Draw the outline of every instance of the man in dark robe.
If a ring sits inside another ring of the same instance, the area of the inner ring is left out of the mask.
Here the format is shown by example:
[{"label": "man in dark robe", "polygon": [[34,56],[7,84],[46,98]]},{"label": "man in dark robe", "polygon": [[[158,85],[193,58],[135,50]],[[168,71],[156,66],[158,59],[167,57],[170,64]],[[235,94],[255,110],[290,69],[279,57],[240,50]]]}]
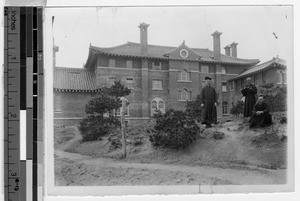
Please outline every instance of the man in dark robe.
[{"label": "man in dark robe", "polygon": [[202,90],[201,95],[201,100],[202,114],[201,118],[202,120],[202,124],[206,124],[206,128],[212,127],[211,126],[212,123],[216,124],[217,122],[217,113],[216,109],[217,103],[217,95],[215,90],[211,85],[211,78],[209,77],[205,77],[206,85]]},{"label": "man in dark robe", "polygon": [[256,101],[257,88],[256,89],[255,85],[251,84],[251,79],[249,76],[247,79],[247,83],[245,87],[241,90],[241,92],[245,98],[244,107],[244,117],[250,117],[252,114],[253,106],[255,105]]},{"label": "man in dark robe", "polygon": [[264,127],[272,124],[272,117],[270,113],[269,112],[269,107],[267,103],[264,100],[263,96],[259,96],[257,102],[254,106],[252,112],[252,116],[250,120],[250,128],[255,127]]}]

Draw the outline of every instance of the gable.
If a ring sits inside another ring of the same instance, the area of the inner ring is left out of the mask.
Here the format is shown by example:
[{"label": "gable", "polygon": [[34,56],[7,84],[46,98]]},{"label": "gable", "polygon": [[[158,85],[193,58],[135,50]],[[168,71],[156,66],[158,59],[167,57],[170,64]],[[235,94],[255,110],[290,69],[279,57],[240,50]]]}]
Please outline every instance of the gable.
[{"label": "gable", "polygon": [[178,59],[194,60],[198,60],[200,56],[190,48],[186,45],[185,46],[185,42],[184,41],[181,45],[173,50],[166,54],[169,58]]}]

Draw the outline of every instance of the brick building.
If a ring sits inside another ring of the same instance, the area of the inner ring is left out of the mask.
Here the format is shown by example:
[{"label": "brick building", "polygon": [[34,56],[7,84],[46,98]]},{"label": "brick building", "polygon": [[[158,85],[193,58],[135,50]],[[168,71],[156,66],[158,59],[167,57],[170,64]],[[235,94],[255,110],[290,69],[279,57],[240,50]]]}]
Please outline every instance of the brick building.
[{"label": "brick building", "polygon": [[246,78],[251,77],[252,82],[257,88],[259,93],[262,85],[268,84],[272,83],[275,86],[282,85],[286,85],[286,61],[282,59],[278,58],[278,55],[277,57],[270,60],[261,64],[257,65],[245,70],[245,71],[241,73],[237,76],[233,78],[228,80],[229,88],[230,93],[231,105],[236,103],[236,102],[242,98],[241,89],[244,87],[246,82]]},{"label": "brick building", "polygon": [[54,74],[54,92],[55,98],[54,102],[55,118],[82,118],[84,115],[84,108],[89,99],[103,86],[108,86],[119,80],[128,87],[132,89],[132,93],[126,98],[130,103],[126,112],[126,117],[129,121],[144,119],[148,119],[154,112],[156,108],[164,112],[168,109],[173,108],[179,110],[184,110],[187,101],[194,100],[201,91],[203,86],[205,76],[210,76],[217,92],[219,105],[217,106],[218,116],[226,115],[232,106],[228,106],[228,111],[224,110],[223,104],[232,102],[231,94],[227,87],[228,81],[234,78],[243,72],[259,63],[259,59],[245,59],[237,58],[237,43],[233,43],[225,47],[225,54],[221,54],[221,33],[216,31],[212,34],[213,40],[213,51],[203,48],[190,48],[184,42],[177,47],[154,45],[148,44],[147,34],[149,25],[144,23],[139,24],[140,34],[140,43],[128,42],[118,46],[107,48],[97,47],[90,45],[88,57],[84,68],[71,68],[55,67]]}]

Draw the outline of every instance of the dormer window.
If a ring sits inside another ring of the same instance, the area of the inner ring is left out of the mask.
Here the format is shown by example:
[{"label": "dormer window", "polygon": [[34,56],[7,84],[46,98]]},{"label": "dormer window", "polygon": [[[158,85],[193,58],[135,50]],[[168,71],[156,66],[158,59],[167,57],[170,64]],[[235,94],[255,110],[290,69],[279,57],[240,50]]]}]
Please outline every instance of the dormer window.
[{"label": "dormer window", "polygon": [[155,62],[152,62],[152,69],[157,70],[161,70],[161,62],[157,61],[153,61]]}]

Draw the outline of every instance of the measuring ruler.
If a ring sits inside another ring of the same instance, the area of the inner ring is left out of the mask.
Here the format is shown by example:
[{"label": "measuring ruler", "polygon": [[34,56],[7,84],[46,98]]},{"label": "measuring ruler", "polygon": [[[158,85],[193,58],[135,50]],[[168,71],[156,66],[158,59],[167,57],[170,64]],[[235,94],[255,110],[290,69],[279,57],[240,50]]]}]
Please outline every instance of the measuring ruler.
[{"label": "measuring ruler", "polygon": [[34,200],[42,200],[42,181],[38,178],[42,178],[42,162],[43,148],[42,144],[43,136],[43,83],[43,37],[42,28],[43,16],[41,7],[4,7],[4,84],[5,88],[4,101],[4,127],[5,131],[4,136],[4,169],[5,201]]}]

